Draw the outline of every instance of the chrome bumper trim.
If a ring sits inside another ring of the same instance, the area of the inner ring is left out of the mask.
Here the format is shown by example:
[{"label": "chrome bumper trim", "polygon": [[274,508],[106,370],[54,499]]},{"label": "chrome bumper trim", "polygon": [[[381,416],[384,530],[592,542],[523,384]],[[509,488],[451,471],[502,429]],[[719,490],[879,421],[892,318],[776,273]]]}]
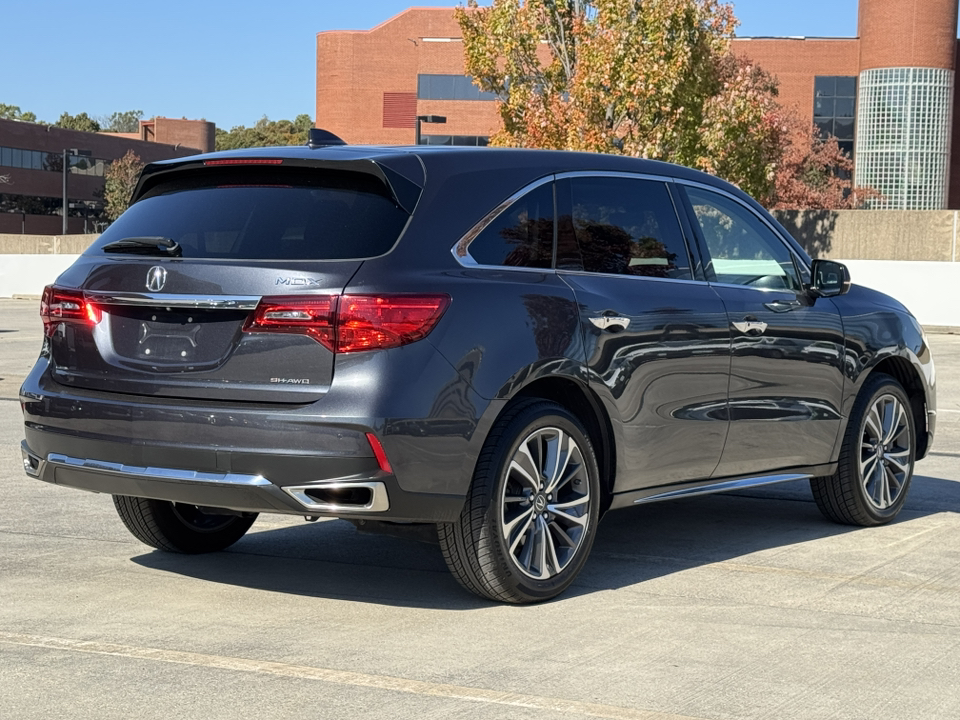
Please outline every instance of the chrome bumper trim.
[{"label": "chrome bumper trim", "polygon": [[[363,513],[388,511],[390,506],[386,486],[383,482],[371,481],[359,481],[339,480],[308,485],[283,487],[281,488],[306,509],[319,512],[342,513]],[[328,490],[351,489],[368,489],[371,493],[371,500],[366,505],[350,505],[318,502],[305,493],[309,490],[320,490]]]},{"label": "chrome bumper trim", "polygon": [[[248,475],[232,473],[219,473],[201,472],[181,469],[135,466],[90,459],[76,458],[56,453],[50,453],[45,461],[52,465],[112,474],[160,480],[181,481],[238,486],[266,486],[271,484],[267,479],[259,475]],[[28,474],[33,474],[28,470]]]}]

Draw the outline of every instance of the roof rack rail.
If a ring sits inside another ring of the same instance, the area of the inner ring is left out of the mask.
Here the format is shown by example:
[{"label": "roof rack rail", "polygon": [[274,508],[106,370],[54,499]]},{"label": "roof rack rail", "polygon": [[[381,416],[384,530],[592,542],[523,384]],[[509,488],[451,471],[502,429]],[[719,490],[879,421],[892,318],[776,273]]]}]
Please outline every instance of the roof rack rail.
[{"label": "roof rack rail", "polygon": [[344,140],[330,132],[319,128],[310,128],[308,135],[308,140],[307,145],[310,149],[331,146],[340,146],[348,144]]}]

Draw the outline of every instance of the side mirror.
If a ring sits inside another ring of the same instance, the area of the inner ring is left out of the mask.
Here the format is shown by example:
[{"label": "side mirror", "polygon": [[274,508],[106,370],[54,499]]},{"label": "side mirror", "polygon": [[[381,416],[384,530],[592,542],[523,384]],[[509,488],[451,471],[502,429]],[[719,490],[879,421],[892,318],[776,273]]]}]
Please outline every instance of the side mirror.
[{"label": "side mirror", "polygon": [[814,260],[812,267],[812,283],[810,288],[814,295],[820,297],[833,297],[845,294],[850,290],[851,278],[848,268],[841,263],[827,260]]}]

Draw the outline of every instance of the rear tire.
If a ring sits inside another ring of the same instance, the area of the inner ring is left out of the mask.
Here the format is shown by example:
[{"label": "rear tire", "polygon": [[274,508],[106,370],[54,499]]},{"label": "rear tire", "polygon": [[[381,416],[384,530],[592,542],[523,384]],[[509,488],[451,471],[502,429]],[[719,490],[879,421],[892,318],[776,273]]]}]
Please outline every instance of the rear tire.
[{"label": "rear tire", "polygon": [[151,499],[114,495],[113,500],[119,516],[132,535],[145,544],[163,551],[191,554],[215,552],[225,549],[239,540],[248,530],[256,519],[257,514],[233,515],[215,515],[202,512],[196,506]]},{"label": "rear tire", "polygon": [[438,534],[446,565],[464,588],[482,597],[509,603],[528,603],[544,601],[560,594],[572,583],[584,565],[594,541],[601,503],[598,466],[590,439],[578,420],[567,410],[554,402],[534,399],[522,401],[506,411],[493,428],[479,457],[468,498],[457,522],[438,525]]},{"label": "rear tire", "polygon": [[862,526],[876,526],[890,522],[897,516],[905,502],[913,474],[916,450],[916,435],[914,419],[909,399],[902,387],[893,377],[883,374],[876,374],[867,379],[856,401],[844,437],[836,473],[831,476],[811,479],[811,488],[818,507],[827,518],[837,523]]}]

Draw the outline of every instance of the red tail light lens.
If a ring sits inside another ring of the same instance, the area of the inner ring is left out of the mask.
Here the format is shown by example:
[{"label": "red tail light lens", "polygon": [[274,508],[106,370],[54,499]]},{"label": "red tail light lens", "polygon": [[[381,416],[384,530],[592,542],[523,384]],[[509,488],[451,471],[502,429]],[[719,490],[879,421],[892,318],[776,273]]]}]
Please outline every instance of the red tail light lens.
[{"label": "red tail light lens", "polygon": [[398,347],[422,339],[431,331],[446,309],[450,300],[447,295],[419,295],[415,296],[395,295],[346,295],[341,298],[338,319],[337,351],[345,353],[368,350]]},{"label": "red tail light lens", "polygon": [[366,436],[380,468],[384,473],[393,473],[392,467],[378,438],[374,433],[368,432]]},{"label": "red tail light lens", "polygon": [[220,159],[206,160],[203,162],[204,166],[246,165],[279,165],[283,163],[283,158],[229,158],[227,159]]},{"label": "red tail light lens", "polygon": [[82,291],[70,290],[59,288],[52,286],[47,286],[44,290],[41,301],[41,316],[47,336],[52,336],[59,324],[64,322],[91,325],[95,325],[101,321],[102,315],[100,308],[85,299]]},{"label": "red tail light lens", "polygon": [[288,297],[264,297],[244,326],[244,332],[284,332],[308,335],[332,351],[346,353],[397,347],[422,339],[432,330],[451,302],[448,295],[345,295],[341,296],[316,296],[308,298]]},{"label": "red tail light lens", "polygon": [[335,337],[337,296],[317,296],[309,298],[264,297],[242,329],[246,332],[278,332],[308,335],[332,351],[335,351]]}]

